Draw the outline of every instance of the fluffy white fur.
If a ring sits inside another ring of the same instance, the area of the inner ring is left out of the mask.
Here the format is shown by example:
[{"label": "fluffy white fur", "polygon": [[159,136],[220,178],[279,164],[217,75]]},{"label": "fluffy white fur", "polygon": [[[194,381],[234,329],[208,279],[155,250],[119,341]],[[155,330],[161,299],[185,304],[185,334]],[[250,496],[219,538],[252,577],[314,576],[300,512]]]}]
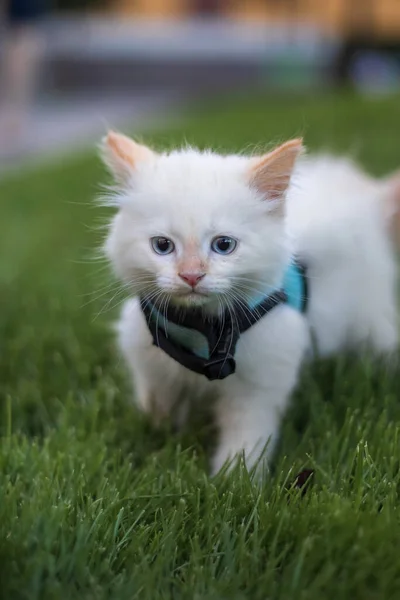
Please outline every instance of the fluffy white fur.
[{"label": "fluffy white fur", "polygon": [[[220,432],[219,443],[212,461],[212,473],[219,471],[226,461],[243,451],[248,468],[253,466],[268,442],[266,456],[271,453],[278,434],[281,416],[296,385],[302,361],[310,347],[310,331],[315,336],[319,353],[324,356],[346,349],[362,349],[368,346],[379,353],[391,354],[398,346],[395,257],[388,233],[389,210],[392,187],[389,181],[379,182],[368,177],[348,161],[330,157],[300,158],[287,191],[294,160],[289,148],[278,150],[280,160],[271,162],[268,156],[258,160],[239,156],[224,156],[188,149],[157,155],[118,134],[110,133],[103,146],[105,160],[121,186],[114,198],[118,211],[112,223],[106,245],[106,252],[117,274],[131,289],[132,297],[124,306],[118,327],[120,347],[133,376],[135,399],[140,408],[158,419],[168,416],[182,392],[191,402],[213,393],[216,397],[216,417]],[[224,380],[212,382],[184,368],[154,346],[139,306],[137,294],[151,295],[186,306],[201,304],[205,312],[216,312],[222,304],[239,295],[246,300],[261,291],[271,290],[279,285],[285,265],[293,253],[308,266],[310,300],[306,317],[284,305],[275,308],[240,338],[236,352],[237,372]],[[195,290],[205,295],[195,295],[177,275],[181,267],[193,260],[207,273]],[[210,252],[210,240],[217,235],[230,235],[239,241],[236,251],[227,257]],[[168,256],[159,256],[152,250],[149,239],[157,235],[172,238],[177,250]],[[299,142],[291,149],[300,150]]]}]

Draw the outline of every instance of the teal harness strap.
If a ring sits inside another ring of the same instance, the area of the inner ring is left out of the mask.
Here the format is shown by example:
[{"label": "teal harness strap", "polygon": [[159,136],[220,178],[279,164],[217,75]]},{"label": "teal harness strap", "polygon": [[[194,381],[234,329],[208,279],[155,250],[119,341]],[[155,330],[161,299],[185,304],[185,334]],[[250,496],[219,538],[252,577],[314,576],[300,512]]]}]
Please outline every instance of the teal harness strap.
[{"label": "teal harness strap", "polygon": [[209,380],[222,379],[235,372],[235,362],[234,357],[236,345],[240,335],[246,331],[279,304],[285,303],[299,312],[306,312],[308,295],[306,274],[303,266],[295,260],[286,269],[281,288],[270,294],[267,294],[253,305],[245,307],[241,303],[237,303],[221,317],[205,318],[200,308],[186,311],[169,306],[166,313],[160,311],[157,306],[142,299],[141,307],[152,335],[154,344],[162,349],[175,360],[187,368],[197,373],[205,375]]},{"label": "teal harness strap", "polygon": [[185,327],[185,326],[168,320],[155,308],[150,318],[157,327],[162,330],[166,337],[175,343],[185,348],[197,356],[204,359],[208,359],[210,354],[208,340],[204,333],[193,328]]},{"label": "teal harness strap", "polygon": [[284,275],[283,286],[282,286],[287,298],[287,302],[291,307],[300,312],[305,312],[307,306],[308,296],[308,289],[305,268],[297,262],[292,262],[288,267]]}]

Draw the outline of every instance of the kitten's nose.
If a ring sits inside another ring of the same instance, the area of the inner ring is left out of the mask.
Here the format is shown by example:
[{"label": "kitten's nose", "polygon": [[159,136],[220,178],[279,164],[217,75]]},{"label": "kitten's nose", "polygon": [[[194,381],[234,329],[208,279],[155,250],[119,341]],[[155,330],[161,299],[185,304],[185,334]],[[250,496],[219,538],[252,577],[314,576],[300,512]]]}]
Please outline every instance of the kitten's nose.
[{"label": "kitten's nose", "polygon": [[179,277],[189,285],[193,288],[197,285],[200,280],[205,276],[205,273],[197,272],[181,272],[183,273],[179,273]]}]

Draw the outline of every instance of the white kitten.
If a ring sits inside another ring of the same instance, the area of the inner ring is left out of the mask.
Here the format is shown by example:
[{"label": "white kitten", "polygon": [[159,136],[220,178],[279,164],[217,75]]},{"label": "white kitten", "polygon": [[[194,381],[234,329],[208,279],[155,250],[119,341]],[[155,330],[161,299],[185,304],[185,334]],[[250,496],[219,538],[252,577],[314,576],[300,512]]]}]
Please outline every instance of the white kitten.
[{"label": "white kitten", "polygon": [[[258,460],[267,442],[269,455],[278,435],[280,419],[298,379],[299,369],[310,345],[310,331],[314,333],[320,355],[328,355],[347,348],[358,349],[368,345],[380,353],[391,353],[397,348],[396,266],[388,229],[392,184],[387,181],[380,183],[369,178],[347,161],[330,158],[296,160],[302,148],[301,140],[294,140],[261,157],[225,156],[188,149],[159,155],[121,135],[111,132],[103,142],[103,157],[120,187],[113,200],[118,207],[106,244],[106,252],[118,276],[130,287],[132,298],[124,306],[118,328],[120,346],[132,373],[137,404],[145,411],[158,418],[167,416],[182,393],[192,402],[210,392],[217,396],[216,416],[220,432],[219,443],[212,461],[212,473],[217,472],[227,460],[244,450],[247,466],[252,467]],[[139,298],[148,301],[157,315],[156,336],[163,325],[167,338],[174,325],[163,322],[163,311],[168,307],[180,307],[182,315],[202,314],[204,324],[214,317],[225,318],[225,308],[243,307],[243,314],[250,314],[259,301],[281,287],[284,274],[294,256],[307,267],[308,305],[305,313],[286,303],[279,303],[239,337],[235,351],[236,371],[223,379],[212,381],[186,368],[154,344]]]}]

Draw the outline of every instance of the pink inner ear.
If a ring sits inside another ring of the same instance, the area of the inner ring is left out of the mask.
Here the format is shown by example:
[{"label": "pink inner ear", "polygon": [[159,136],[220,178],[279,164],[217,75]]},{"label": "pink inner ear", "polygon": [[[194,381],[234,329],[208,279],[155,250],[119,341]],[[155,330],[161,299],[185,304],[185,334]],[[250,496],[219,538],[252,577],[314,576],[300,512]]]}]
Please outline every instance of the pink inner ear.
[{"label": "pink inner ear", "polygon": [[103,155],[104,161],[111,171],[116,179],[122,182],[126,181],[132,171],[136,166],[138,162],[150,160],[156,155],[148,147],[138,144],[133,140],[122,134],[110,131],[103,142]]},{"label": "pink inner ear", "polygon": [[385,185],[386,191],[384,198],[385,207],[384,208],[386,217],[389,223],[389,227],[392,237],[399,249],[400,247],[400,173],[398,172],[386,179]]},{"label": "pink inner ear", "polygon": [[391,192],[390,192],[394,203],[396,207],[397,212],[400,211],[400,173],[398,172],[393,176],[391,177],[390,184],[391,188]]},{"label": "pink inner ear", "polygon": [[276,200],[282,198],[289,184],[295,163],[303,148],[302,139],[294,139],[280,146],[273,151],[253,161],[250,170],[250,184],[263,194],[267,200]]},{"label": "pink inner ear", "polygon": [[134,167],[135,163],[134,155],[135,153],[134,142],[125,136],[112,131],[107,134],[106,143],[116,159],[120,160],[128,166]]}]

